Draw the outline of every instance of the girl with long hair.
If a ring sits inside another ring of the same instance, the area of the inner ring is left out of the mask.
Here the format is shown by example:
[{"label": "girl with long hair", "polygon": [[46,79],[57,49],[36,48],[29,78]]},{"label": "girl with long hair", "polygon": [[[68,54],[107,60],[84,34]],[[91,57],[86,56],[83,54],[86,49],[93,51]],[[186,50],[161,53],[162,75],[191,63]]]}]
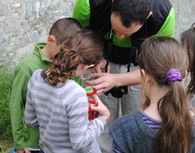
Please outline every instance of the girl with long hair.
[{"label": "girl with long hair", "polygon": [[77,33],[65,42],[62,45],[59,53],[55,57],[49,69],[42,69],[35,71],[28,84],[27,99],[25,113],[25,120],[27,124],[40,130],[40,138],[39,142],[41,147],[41,152],[48,153],[66,152],[73,153],[88,153],[92,152],[92,145],[96,140],[97,137],[105,130],[106,122],[110,116],[108,109],[103,104],[97,96],[96,99],[98,103],[98,107],[92,107],[91,109],[99,112],[99,117],[89,122],[88,117],[88,99],[85,90],[72,79],[83,74],[87,71],[87,70],[96,66],[100,61],[103,55],[103,46],[99,38],[93,32],[84,30]]},{"label": "girl with long hair", "polygon": [[190,29],[189,29],[185,31],[181,34],[181,42],[182,44],[185,48],[188,54],[189,63],[189,67],[188,71],[191,73],[189,73],[190,75],[190,79],[189,83],[187,87],[187,93],[189,97],[190,101],[195,109],[195,95],[194,97],[195,91],[195,59],[194,61],[195,57],[195,23],[193,23]]},{"label": "girl with long hair", "polygon": [[110,134],[113,139],[113,152],[138,153],[190,153],[195,152],[194,135],[194,120],[193,122],[194,111],[188,100],[185,90],[182,84],[182,80],[187,74],[188,65],[187,54],[183,47],[179,42],[172,38],[166,37],[160,37],[154,36],[145,40],[141,47],[141,52],[138,59],[138,63],[140,68],[143,96],[141,101],[141,105],[144,106],[142,112],[138,112],[134,115],[127,115],[117,120],[110,128]]}]

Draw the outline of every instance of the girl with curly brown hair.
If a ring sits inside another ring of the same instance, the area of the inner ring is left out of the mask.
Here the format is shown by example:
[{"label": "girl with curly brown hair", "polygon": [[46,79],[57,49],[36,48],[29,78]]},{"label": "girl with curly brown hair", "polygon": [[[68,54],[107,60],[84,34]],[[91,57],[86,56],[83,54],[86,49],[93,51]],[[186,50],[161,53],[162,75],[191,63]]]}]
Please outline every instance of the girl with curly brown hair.
[{"label": "girl with curly brown hair", "polygon": [[44,153],[70,152],[71,153],[88,153],[92,152],[92,145],[96,140],[97,137],[105,130],[106,122],[110,116],[109,112],[97,96],[98,106],[96,107],[92,107],[92,110],[99,112],[99,117],[89,122],[88,119],[88,101],[85,90],[73,80],[73,77],[79,76],[85,73],[89,69],[95,67],[100,61],[103,55],[103,46],[100,39],[93,32],[84,30],[77,33],[63,44],[58,54],[56,54],[54,61],[51,65],[50,69],[38,70],[33,74],[28,84],[28,93],[25,112],[25,120],[27,124],[33,127],[39,128],[40,132],[40,145]]}]

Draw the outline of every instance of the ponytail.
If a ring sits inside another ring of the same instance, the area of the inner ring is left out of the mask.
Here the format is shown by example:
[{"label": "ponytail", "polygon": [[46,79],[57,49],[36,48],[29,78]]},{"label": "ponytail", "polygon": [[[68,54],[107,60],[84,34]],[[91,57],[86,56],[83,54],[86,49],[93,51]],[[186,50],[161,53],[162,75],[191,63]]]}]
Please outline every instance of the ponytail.
[{"label": "ponytail", "polygon": [[183,85],[181,81],[186,75],[186,70],[188,69],[189,65],[187,54],[182,45],[178,41],[173,38],[167,37],[158,37],[154,36],[147,39],[142,43],[139,57],[138,62],[140,69],[144,69],[146,73],[150,75],[153,79],[156,84],[160,87],[166,88],[167,92],[158,102],[158,111],[160,116],[162,120],[162,125],[158,132],[154,147],[155,152],[162,153],[186,153],[191,146],[193,142],[194,138],[193,133],[193,127],[194,122],[191,113],[194,110],[188,100],[187,94],[185,92]]},{"label": "ponytail", "polygon": [[162,120],[162,126],[158,134],[155,145],[156,151],[159,153],[186,153],[188,149],[192,144],[193,139],[192,134],[193,136],[193,121],[192,116],[190,113],[191,107],[189,102],[188,101],[185,91],[184,91],[182,83],[181,83],[177,81],[172,83],[166,95],[160,99],[161,103],[158,103],[158,110]]},{"label": "ponytail", "polygon": [[64,83],[69,79],[75,77],[77,68],[80,64],[85,65],[89,65],[93,64],[95,66],[98,64],[103,56],[103,44],[100,38],[92,31],[85,30],[81,30],[68,39],[64,41],[62,45],[59,53],[55,55],[54,60],[51,64],[49,69],[46,73],[47,77],[43,80],[51,85],[55,85],[59,82]]},{"label": "ponytail", "polygon": [[59,82],[63,83],[65,82],[69,79],[74,77],[76,73],[76,70],[80,62],[81,64],[82,62],[82,61],[77,52],[73,49],[71,49],[67,46],[63,46],[62,48],[61,46],[61,51],[57,54],[56,55],[54,59],[54,62],[52,62],[50,68],[47,73],[48,74],[46,78],[45,77],[45,82],[47,82],[51,85],[56,85],[58,81]]}]

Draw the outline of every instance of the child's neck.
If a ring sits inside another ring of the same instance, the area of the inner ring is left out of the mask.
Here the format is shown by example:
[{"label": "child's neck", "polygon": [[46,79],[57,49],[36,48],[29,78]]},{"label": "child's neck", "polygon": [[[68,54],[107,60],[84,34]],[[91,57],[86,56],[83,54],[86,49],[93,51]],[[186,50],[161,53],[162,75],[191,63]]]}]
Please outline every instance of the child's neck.
[{"label": "child's neck", "polygon": [[144,111],[145,113],[156,120],[160,120],[161,122],[161,118],[158,111],[158,101],[167,93],[168,89],[169,88],[163,87],[159,87],[155,85],[154,85],[150,87],[150,95],[148,95],[149,98],[151,103],[150,104]]},{"label": "child's neck", "polygon": [[46,57],[52,61],[53,61],[53,59],[47,45],[41,50]]}]

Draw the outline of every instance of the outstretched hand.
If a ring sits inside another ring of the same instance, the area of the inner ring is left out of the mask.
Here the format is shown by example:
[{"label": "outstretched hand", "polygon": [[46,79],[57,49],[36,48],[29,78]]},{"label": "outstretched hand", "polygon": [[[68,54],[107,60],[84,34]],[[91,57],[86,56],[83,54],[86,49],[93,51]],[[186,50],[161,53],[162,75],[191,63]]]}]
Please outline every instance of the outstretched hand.
[{"label": "outstretched hand", "polygon": [[[92,69],[92,72],[95,73],[100,73],[103,71],[101,70],[106,70],[106,66],[107,62],[103,57],[100,62],[99,62],[97,66],[96,64],[96,67]],[[108,69],[107,72],[109,72]]]},{"label": "outstretched hand", "polygon": [[114,74],[106,73],[95,73],[93,74],[92,74],[91,78],[95,78],[95,80],[86,80],[85,83],[86,86],[93,86],[95,89],[96,87],[97,93],[98,96],[108,91],[115,86],[115,82],[116,83],[114,78]]},{"label": "outstretched hand", "polygon": [[17,153],[25,153],[23,152],[27,153],[31,153],[30,152],[27,147],[26,148],[21,150],[17,149],[16,148]]},{"label": "outstretched hand", "polygon": [[99,113],[99,117],[100,115],[103,119],[104,117],[105,122],[106,120],[107,122],[110,117],[110,113],[106,106],[102,103],[98,96],[95,96],[95,99],[98,104],[98,106],[93,106],[90,108],[94,111],[100,112]]}]

